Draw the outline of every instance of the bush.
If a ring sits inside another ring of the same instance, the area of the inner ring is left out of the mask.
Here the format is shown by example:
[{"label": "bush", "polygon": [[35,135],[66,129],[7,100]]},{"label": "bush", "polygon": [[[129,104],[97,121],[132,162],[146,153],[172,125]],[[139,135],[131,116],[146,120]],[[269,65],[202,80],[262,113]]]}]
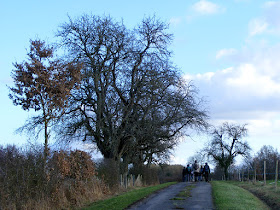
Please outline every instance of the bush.
[{"label": "bush", "polygon": [[183,166],[179,165],[174,165],[163,164],[159,165],[150,165],[149,167],[145,165],[135,166],[130,169],[130,173],[134,174],[136,176],[139,174],[141,174],[143,178],[143,182],[147,185],[154,185],[154,184],[170,182],[177,181],[181,181],[182,179],[182,172]]},{"label": "bush", "polygon": [[103,180],[109,187],[109,188],[113,190],[117,190],[118,189],[120,180],[119,167],[117,163],[117,162],[112,159],[108,159],[104,158],[97,164],[97,172],[99,179]]},{"label": "bush", "polygon": [[160,183],[172,182],[175,181],[179,182],[182,181],[182,174],[183,166],[181,165],[173,165],[161,164],[160,166],[159,175],[159,179]]},{"label": "bush", "polygon": [[9,145],[5,147],[0,146],[0,209],[60,209],[80,206],[87,202],[93,202],[110,192],[105,184],[97,178],[95,164],[91,159],[90,155],[85,152],[77,150],[73,151],[51,151],[47,162],[44,161],[43,148],[24,151],[13,145]]}]

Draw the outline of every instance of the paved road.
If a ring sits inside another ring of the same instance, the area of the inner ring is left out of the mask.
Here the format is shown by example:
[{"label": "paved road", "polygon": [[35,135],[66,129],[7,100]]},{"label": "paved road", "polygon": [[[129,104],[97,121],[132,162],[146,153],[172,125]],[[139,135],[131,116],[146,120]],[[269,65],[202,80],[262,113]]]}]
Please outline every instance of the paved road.
[{"label": "paved road", "polygon": [[[182,182],[171,186],[154,194],[143,200],[135,204],[128,209],[133,210],[157,210],[178,209],[196,210],[201,209],[215,209],[213,204],[212,197],[212,189],[210,184],[205,182],[189,183]],[[187,197],[181,197],[177,194],[185,190],[190,190],[191,196]],[[191,187],[190,185],[195,185]]]}]

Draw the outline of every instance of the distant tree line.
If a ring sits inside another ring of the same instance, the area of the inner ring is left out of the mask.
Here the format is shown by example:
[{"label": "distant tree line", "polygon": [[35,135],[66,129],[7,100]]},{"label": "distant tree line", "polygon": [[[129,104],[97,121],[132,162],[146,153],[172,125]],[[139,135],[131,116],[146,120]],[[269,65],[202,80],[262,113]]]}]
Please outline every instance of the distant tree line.
[{"label": "distant tree line", "polygon": [[[232,164],[229,169],[228,174],[228,178],[231,179],[240,180],[238,179],[248,180],[248,177],[250,180],[254,180],[255,176],[255,172],[256,174],[256,180],[260,180],[260,181],[264,180],[264,160],[266,163],[266,179],[269,180],[275,180],[276,166],[277,160],[279,161],[280,157],[280,154],[277,149],[269,145],[265,145],[261,147],[259,151],[258,151],[253,155],[248,154],[246,158],[242,161],[240,165]],[[224,173],[222,169],[218,164],[215,168],[215,173],[213,174],[213,178],[218,179],[222,179],[220,178],[224,177]],[[249,177],[248,175],[249,172]]]},{"label": "distant tree line", "polygon": [[[45,160],[48,154],[48,144],[51,128],[56,128],[60,134],[60,140],[64,139],[67,143],[75,140],[89,142],[95,145],[105,158],[114,160],[119,169],[127,171],[129,163],[135,166],[146,165],[168,158],[170,152],[178,142],[178,137],[185,135],[189,128],[201,130],[207,127],[207,112],[204,107],[203,101],[198,95],[196,88],[190,83],[186,83],[182,78],[178,69],[171,61],[172,52],[168,49],[172,39],[172,35],[168,33],[168,25],[154,17],[144,18],[140,24],[132,30],[127,28],[123,23],[106,16],[83,15],[75,19],[70,19],[60,27],[57,34],[59,42],[52,46],[41,40],[31,40],[27,60],[20,63],[15,63],[12,74],[14,81],[14,87],[10,87],[10,97],[15,105],[19,105],[25,110],[32,109],[41,113],[28,121],[23,128],[29,130],[33,128],[43,128],[45,136]],[[66,52],[62,55],[57,53],[62,49]]]}]

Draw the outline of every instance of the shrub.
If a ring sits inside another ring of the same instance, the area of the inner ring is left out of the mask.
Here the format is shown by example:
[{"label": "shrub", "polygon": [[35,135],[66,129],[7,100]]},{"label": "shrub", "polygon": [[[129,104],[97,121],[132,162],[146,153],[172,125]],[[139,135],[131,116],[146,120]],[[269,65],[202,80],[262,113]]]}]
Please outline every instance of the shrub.
[{"label": "shrub", "polygon": [[97,164],[97,173],[99,178],[105,182],[109,187],[109,188],[113,190],[117,190],[118,189],[120,180],[119,167],[117,163],[117,162],[112,159],[108,159],[104,158]]},{"label": "shrub", "polygon": [[46,163],[44,162],[43,147],[37,150],[31,149],[24,151],[13,145],[9,145],[5,147],[0,146],[0,209],[59,209],[77,207],[82,205],[88,202],[92,202],[103,197],[104,195],[109,193],[109,190],[103,182],[96,177],[96,171],[94,162],[91,159],[90,155],[83,151],[76,150],[74,151],[50,151],[50,155]]}]

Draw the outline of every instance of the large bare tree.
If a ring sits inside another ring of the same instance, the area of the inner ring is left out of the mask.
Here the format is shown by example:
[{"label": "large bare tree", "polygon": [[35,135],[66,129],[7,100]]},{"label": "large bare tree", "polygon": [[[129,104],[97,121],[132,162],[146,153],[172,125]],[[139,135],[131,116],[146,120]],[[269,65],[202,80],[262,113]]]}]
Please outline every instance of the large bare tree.
[{"label": "large bare tree", "polygon": [[171,34],[167,33],[168,26],[154,17],[145,18],[134,30],[128,30],[123,23],[117,22],[109,17],[102,17],[90,15],[85,15],[73,20],[71,19],[61,27],[58,33],[62,44],[69,52],[68,56],[84,64],[81,86],[72,95],[72,105],[68,119],[68,124],[64,124],[64,131],[77,137],[95,144],[105,158],[112,158],[118,161],[122,160],[127,163],[131,162],[138,158],[138,160],[152,162],[155,157],[159,157],[174,147],[178,140],[178,136],[183,134],[184,129],[192,127],[201,128],[206,126],[207,115],[194,87],[184,82],[181,78],[177,68],[171,62],[171,52],[167,49],[172,39]]},{"label": "large bare tree", "polygon": [[213,129],[211,133],[212,139],[209,144],[204,150],[208,156],[212,158],[224,172],[225,178],[228,179],[228,171],[229,167],[233,164],[236,157],[240,155],[245,157],[249,154],[250,148],[248,144],[243,138],[247,135],[248,129],[246,128],[246,124],[242,125],[230,124],[227,121],[220,126]]},{"label": "large bare tree", "polygon": [[68,98],[73,87],[77,85],[80,79],[80,70],[81,66],[73,63],[66,63],[54,57],[55,56],[53,47],[49,46],[42,40],[30,40],[30,49],[28,53],[28,59],[20,63],[14,63],[15,68],[12,72],[12,77],[14,81],[14,87],[10,87],[10,97],[13,101],[14,105],[19,105],[25,110],[33,110],[42,112],[38,116],[34,117],[27,123],[25,128],[29,129],[31,127],[35,128],[38,126],[43,126],[45,142],[45,158],[47,155],[48,150],[49,134],[50,136],[49,128],[54,120],[60,117],[63,112],[68,105]]}]

